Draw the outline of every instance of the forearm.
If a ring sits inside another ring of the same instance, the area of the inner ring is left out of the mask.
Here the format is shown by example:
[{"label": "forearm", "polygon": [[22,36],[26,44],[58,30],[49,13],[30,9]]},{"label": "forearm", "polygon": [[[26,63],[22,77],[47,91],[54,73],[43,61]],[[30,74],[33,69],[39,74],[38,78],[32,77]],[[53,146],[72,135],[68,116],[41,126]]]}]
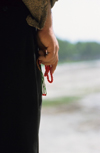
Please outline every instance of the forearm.
[{"label": "forearm", "polygon": [[39,48],[39,55],[40,53],[39,60],[40,60],[42,64],[46,65],[50,65],[52,66],[51,70],[52,74],[55,70],[58,62],[58,54],[59,46],[56,38],[53,31],[52,25],[52,21],[51,6],[50,0],[49,1],[47,13],[47,16],[44,26],[41,30],[38,30],[37,36],[37,40]]}]

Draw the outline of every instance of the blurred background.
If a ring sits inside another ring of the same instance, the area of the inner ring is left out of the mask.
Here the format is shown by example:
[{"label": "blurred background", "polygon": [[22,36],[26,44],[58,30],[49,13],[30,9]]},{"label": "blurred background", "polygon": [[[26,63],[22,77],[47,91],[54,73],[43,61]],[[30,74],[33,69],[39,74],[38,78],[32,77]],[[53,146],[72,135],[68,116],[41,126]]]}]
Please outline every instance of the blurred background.
[{"label": "blurred background", "polygon": [[42,114],[41,118],[40,131],[40,153],[100,153],[100,0],[58,0],[52,10],[53,18],[53,23],[54,31],[58,39],[60,49],[59,50],[59,63],[57,68],[54,74],[54,81],[51,85],[45,79],[47,91],[47,96],[43,98]]}]

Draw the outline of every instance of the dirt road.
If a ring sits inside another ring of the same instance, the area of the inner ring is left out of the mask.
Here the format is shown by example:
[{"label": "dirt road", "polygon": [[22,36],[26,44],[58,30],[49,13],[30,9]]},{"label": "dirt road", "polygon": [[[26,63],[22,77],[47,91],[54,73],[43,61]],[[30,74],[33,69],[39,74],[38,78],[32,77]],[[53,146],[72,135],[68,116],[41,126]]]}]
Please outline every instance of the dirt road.
[{"label": "dirt road", "polygon": [[74,104],[63,105],[59,107],[59,106],[55,108],[43,108],[42,113],[41,125],[40,132],[40,153],[100,153],[100,93],[98,94],[90,95],[86,97],[80,101]]},{"label": "dirt road", "polygon": [[48,95],[47,99],[51,98],[55,98],[59,96],[71,96],[75,95],[77,96],[84,95],[83,98],[75,103],[73,103],[65,105],[61,105],[56,107],[50,108],[50,107],[42,109],[42,114],[40,130],[40,153],[100,153],[100,62],[96,62],[89,64],[82,63],[79,65],[69,65],[65,65],[62,67],[58,68],[57,73],[55,73],[55,78],[54,84],[50,86],[48,85],[47,84],[48,91]]},{"label": "dirt road", "polygon": [[55,73],[54,74],[54,82],[51,84],[49,84],[46,80],[47,90],[47,96],[43,98],[46,99],[52,99],[57,97],[66,96],[80,96],[86,94],[94,93],[95,92],[100,91],[100,61],[94,61],[90,62],[83,62],[67,64],[63,64],[57,67],[57,69]]}]

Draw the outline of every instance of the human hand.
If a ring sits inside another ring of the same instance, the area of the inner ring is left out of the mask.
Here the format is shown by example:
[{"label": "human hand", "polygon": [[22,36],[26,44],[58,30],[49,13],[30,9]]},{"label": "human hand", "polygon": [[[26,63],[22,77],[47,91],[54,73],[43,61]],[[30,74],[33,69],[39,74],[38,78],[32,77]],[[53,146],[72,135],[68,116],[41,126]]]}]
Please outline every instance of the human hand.
[{"label": "human hand", "polygon": [[40,60],[42,64],[46,65],[50,65],[51,67],[51,73],[53,74],[56,68],[58,61],[58,53],[59,47],[58,42],[56,38],[52,29],[51,27],[49,30],[39,30],[37,34],[37,40],[39,48],[39,56],[40,54],[39,59]]},{"label": "human hand", "polygon": [[41,30],[38,30],[37,35],[37,41],[39,49],[39,56],[40,54],[39,58],[40,62],[45,65],[49,65],[51,66],[51,70],[50,70],[52,74],[53,74],[56,68],[58,61],[58,53],[59,47],[58,42],[54,34],[52,26],[52,17],[51,8],[51,4],[50,0],[49,0],[47,12],[47,16],[44,26]]}]

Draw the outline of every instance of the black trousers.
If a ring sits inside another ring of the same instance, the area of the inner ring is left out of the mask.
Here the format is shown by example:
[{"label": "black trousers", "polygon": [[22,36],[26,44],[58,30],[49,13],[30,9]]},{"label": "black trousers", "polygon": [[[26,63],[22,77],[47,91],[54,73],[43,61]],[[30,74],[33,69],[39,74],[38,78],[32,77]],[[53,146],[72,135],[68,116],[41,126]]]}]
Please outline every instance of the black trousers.
[{"label": "black trousers", "polygon": [[0,8],[0,153],[38,153],[38,134],[40,117],[41,105],[41,72],[38,70],[36,62],[38,55],[36,40],[36,29],[29,26],[26,22],[26,17],[29,13],[27,9],[21,1],[20,5],[12,7],[8,6],[3,6],[5,7]]}]

